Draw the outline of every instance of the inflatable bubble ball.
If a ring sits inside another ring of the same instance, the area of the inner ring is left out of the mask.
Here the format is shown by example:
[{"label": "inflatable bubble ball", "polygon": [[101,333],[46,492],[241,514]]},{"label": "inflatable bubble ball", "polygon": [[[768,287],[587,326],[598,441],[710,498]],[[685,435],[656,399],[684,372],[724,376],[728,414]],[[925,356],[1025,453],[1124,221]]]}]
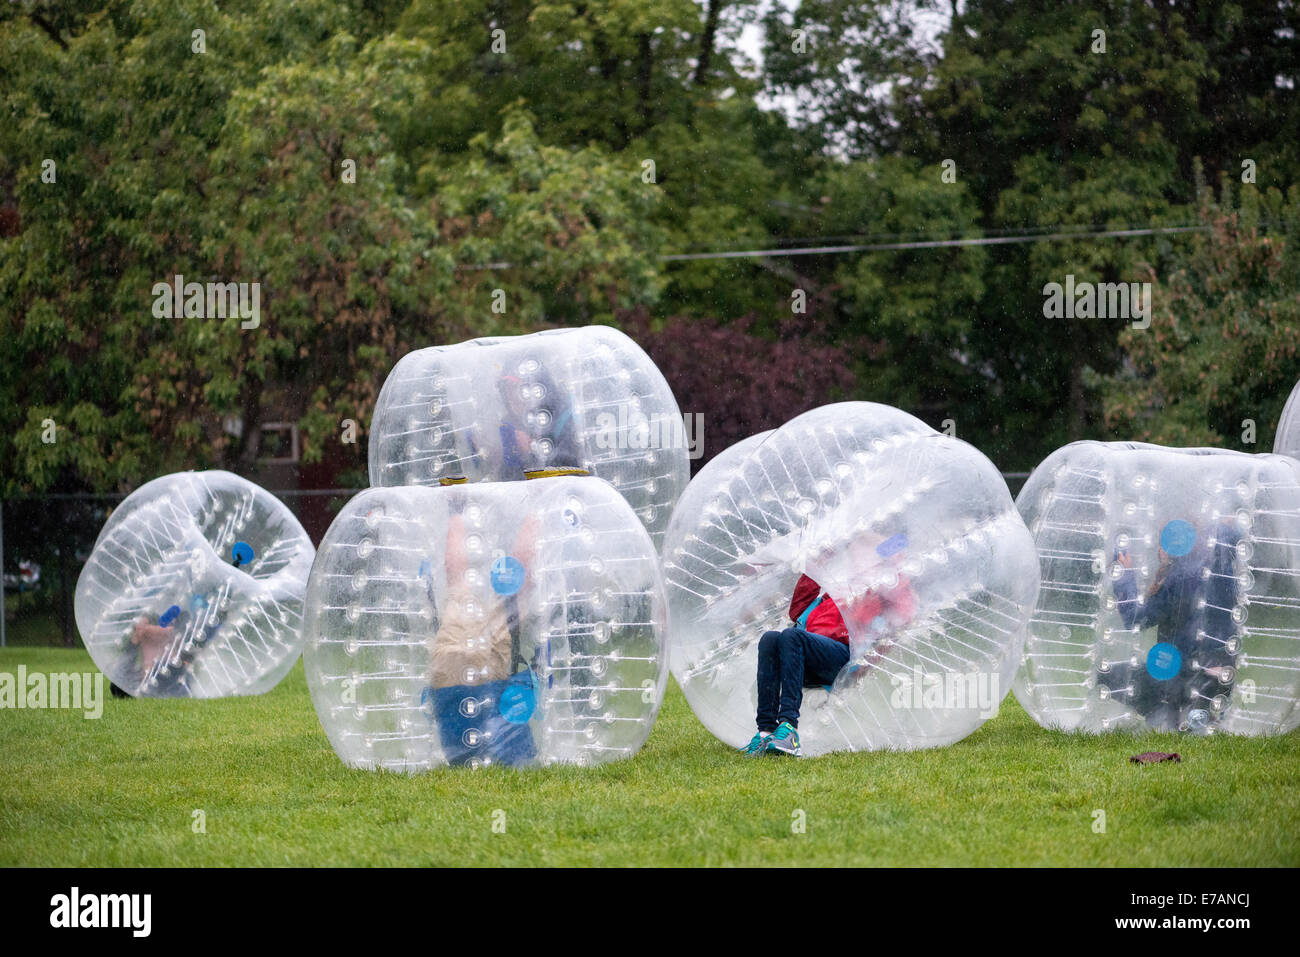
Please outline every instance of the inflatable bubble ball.
[{"label": "inflatable bubble ball", "polygon": [[75,594],[75,616],[83,641],[95,663],[111,681],[132,696],[205,698],[263,693],[278,684],[302,651],[302,603],[315,549],[298,521],[281,501],[257,485],[226,471],[176,473],[155,479],[133,492],[110,514],[79,577]]},{"label": "inflatable bubble ball", "polygon": [[1174,449],[1135,443],[1077,442],[1055,451],[1031,474],[1017,503],[1033,534],[1040,558],[1042,583],[1023,662],[1013,689],[1024,708],[1044,726],[1096,732],[1119,729],[1260,734],[1287,731],[1300,722],[1300,462],[1283,456],[1208,449]]},{"label": "inflatable bubble ball", "polygon": [[1039,578],[1031,539],[996,468],[976,449],[888,406],[857,402],[825,406],[723,452],[699,471],[676,510],[664,541],[663,564],[672,633],[672,671],[697,716],[722,741],[740,748],[755,734],[760,660],[778,674],[792,628],[849,644],[844,664],[832,673],[805,656],[801,681],[779,691],[797,700],[802,753],[940,746],[966,736],[997,710],[1018,664]]},{"label": "inflatable bubble ball", "polygon": [[1298,383],[1290,395],[1282,413],[1275,436],[1273,452],[1300,459],[1300,383]]},{"label": "inflatable bubble ball", "polygon": [[369,452],[370,485],[377,487],[517,480],[550,475],[591,473],[609,482],[630,504],[658,546],[677,497],[690,479],[687,440],[679,408],[662,374],[635,341],[613,328],[595,326],[510,337],[487,338],[413,351],[399,360],[381,389],[372,422]]},{"label": "inflatable bubble ball", "polygon": [[307,593],[305,666],[315,708],[334,749],[348,766],[408,771],[451,765],[592,764],[631,756],[643,745],[655,719],[666,685],[665,603],[654,545],[630,507],[608,483],[595,478],[554,477],[532,482],[370,489],[359,494],[339,513],[322,542]]}]

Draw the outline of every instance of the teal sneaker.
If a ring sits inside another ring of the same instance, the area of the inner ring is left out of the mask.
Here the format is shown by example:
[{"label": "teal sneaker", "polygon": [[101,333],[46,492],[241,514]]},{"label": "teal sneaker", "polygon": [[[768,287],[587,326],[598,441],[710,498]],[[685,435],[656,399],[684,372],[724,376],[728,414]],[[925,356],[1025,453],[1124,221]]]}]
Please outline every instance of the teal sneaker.
[{"label": "teal sneaker", "polygon": [[798,757],[801,753],[798,733],[795,727],[788,722],[782,722],[777,729],[766,742],[764,754],[781,754]]},{"label": "teal sneaker", "polygon": [[738,749],[744,757],[753,757],[763,753],[767,743],[772,736],[772,732],[760,732],[755,734],[748,744]]}]

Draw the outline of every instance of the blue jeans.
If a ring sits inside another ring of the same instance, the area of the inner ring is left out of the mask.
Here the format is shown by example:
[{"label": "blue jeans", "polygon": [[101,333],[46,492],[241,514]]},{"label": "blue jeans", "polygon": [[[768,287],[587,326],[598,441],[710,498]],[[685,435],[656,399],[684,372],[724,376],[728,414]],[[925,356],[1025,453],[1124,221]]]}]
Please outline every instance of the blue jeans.
[{"label": "blue jeans", "polygon": [[[537,755],[531,729],[527,721],[515,723],[501,713],[501,696],[515,682],[514,678],[470,686],[462,685],[425,689],[421,702],[432,699],[432,712],[448,764],[453,766],[468,764],[474,757],[489,758],[497,764],[511,766],[531,764]],[[459,709],[466,698],[486,702],[474,716],[467,716]]]},{"label": "blue jeans", "polygon": [[758,687],[757,728],[763,732],[773,732],[782,721],[797,727],[804,688],[831,684],[848,661],[850,653],[847,645],[826,637],[792,627],[782,631],[768,631],[759,640],[757,680]]}]

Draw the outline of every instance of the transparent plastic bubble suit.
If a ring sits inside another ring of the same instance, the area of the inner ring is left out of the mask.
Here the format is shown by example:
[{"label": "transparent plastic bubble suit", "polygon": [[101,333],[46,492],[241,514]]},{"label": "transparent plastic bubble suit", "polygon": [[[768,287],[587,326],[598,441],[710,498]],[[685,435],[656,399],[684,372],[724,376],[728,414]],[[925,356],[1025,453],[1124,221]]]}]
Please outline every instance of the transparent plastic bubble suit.
[{"label": "transparent plastic bubble suit", "polygon": [[1042,583],[1022,666],[1013,687],[1019,701],[1040,724],[1070,730],[1146,729],[1263,734],[1294,729],[1300,716],[1300,463],[1283,456],[1208,449],[1173,449],[1138,443],[1077,442],[1057,450],[1033,472],[1017,501],[1035,539],[1040,557]]},{"label": "transparent plastic bubble suit", "polygon": [[639,346],[623,333],[609,327],[594,326],[511,337],[488,338],[418,350],[403,357],[387,378],[377,402],[371,428],[369,452],[370,484],[375,487],[445,484],[449,481],[511,481],[565,469],[583,469],[609,482],[628,501],[658,546],[676,500],[689,480],[688,448],[680,410],[663,375]]},{"label": "transparent plastic bubble suit", "polygon": [[135,491],[112,511],[78,580],[75,596],[76,622],[90,656],[111,681],[134,696],[205,698],[263,693],[278,684],[302,652],[302,604],[315,549],[298,521],[280,500],[253,483],[225,471],[175,473],[153,480]]},{"label": "transparent plastic bubble suit", "polygon": [[1300,383],[1297,383],[1289,397],[1279,421],[1273,449],[1274,453],[1287,455],[1300,460]]},{"label": "transparent plastic bubble suit", "polygon": [[332,745],[344,762],[352,767],[415,771],[447,765],[520,766],[561,762],[586,765],[632,756],[649,735],[663,696],[667,674],[664,589],[653,544],[628,504],[601,479],[589,477],[452,486],[370,489],[354,497],[333,522],[321,545],[307,593],[305,665],[313,702]]},{"label": "transparent plastic bubble suit", "polygon": [[663,561],[672,632],[672,671],[698,718],[721,740],[739,748],[755,733],[757,645],[764,632],[792,627],[787,611],[801,571],[814,578],[838,605],[849,633],[851,658],[831,686],[805,689],[799,723],[802,751],[809,756],[835,751],[940,746],[965,737],[996,711],[1019,660],[1039,578],[1031,539],[998,472],[979,451],[892,407],[859,402],[827,406],[799,416],[776,431],[753,437],[719,455],[697,474],[676,510],[664,542]]}]

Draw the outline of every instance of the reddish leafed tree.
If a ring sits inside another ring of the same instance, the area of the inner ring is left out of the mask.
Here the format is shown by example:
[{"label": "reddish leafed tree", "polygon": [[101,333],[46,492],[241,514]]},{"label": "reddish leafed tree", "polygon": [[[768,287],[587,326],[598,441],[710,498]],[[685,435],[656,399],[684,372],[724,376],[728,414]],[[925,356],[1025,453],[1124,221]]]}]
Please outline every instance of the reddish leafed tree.
[{"label": "reddish leafed tree", "polygon": [[793,315],[769,336],[758,331],[752,315],[725,322],[680,316],[670,317],[653,328],[644,308],[619,315],[622,327],[641,344],[666,377],[683,413],[702,414],[704,454],[691,464],[696,471],[714,455],[738,441],[756,433],[781,426],[794,417],[813,408],[850,397],[855,383],[853,344],[845,342],[830,344],[824,322],[818,318],[821,303],[810,302],[807,315]]}]

